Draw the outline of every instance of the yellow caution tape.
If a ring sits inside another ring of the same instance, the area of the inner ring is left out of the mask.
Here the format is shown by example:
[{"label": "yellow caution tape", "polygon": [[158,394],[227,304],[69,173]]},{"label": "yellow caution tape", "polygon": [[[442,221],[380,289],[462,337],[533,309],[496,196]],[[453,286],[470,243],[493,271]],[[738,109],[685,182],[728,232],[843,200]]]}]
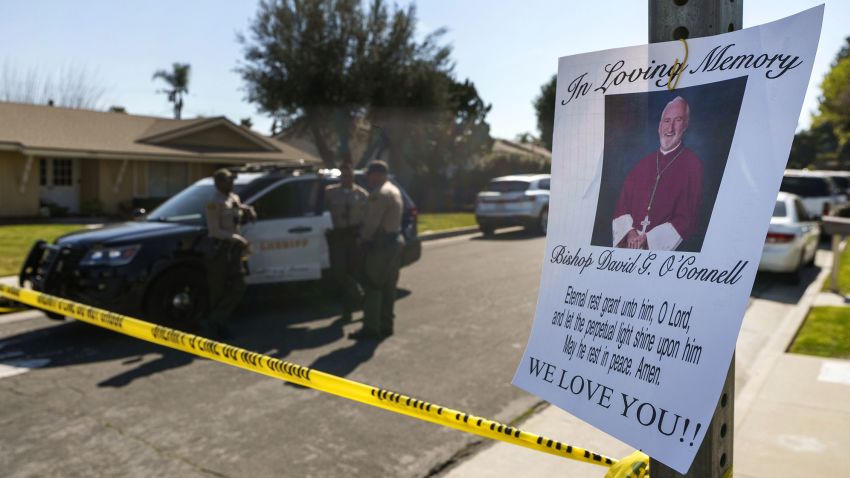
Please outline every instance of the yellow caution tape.
[{"label": "yellow caution tape", "polygon": [[0,284],[0,296],[35,307],[72,317],[81,321],[140,339],[255,372],[429,422],[554,455],[608,467],[618,462],[606,456],[537,435],[494,421],[420,400],[395,392],[374,387],[237,347],[173,329],[28,289]]},{"label": "yellow caution tape", "polygon": [[604,478],[648,478],[649,466],[650,457],[641,451],[636,451],[623,458],[617,463],[610,467]]}]

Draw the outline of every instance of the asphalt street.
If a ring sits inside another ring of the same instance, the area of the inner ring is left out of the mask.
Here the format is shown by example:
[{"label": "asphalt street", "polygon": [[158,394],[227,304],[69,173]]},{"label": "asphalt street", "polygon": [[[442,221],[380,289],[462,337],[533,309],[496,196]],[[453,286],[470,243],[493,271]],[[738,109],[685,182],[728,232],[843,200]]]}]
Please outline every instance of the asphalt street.
[{"label": "asphalt street", "polygon": [[[215,476],[238,477],[273,476],[325,477],[336,476],[381,476],[422,477],[440,474],[482,442],[476,437],[310,390],[71,321],[55,323],[32,311],[0,317],[0,468],[5,476]],[[507,422],[526,415],[540,400],[509,385],[531,327],[545,239],[513,231],[488,239],[470,235],[425,243],[422,260],[401,272],[395,336],[381,342],[349,340],[346,333],[358,329],[360,323],[341,323],[339,309],[310,287],[252,289],[237,313],[232,344],[470,413]],[[759,276],[753,295],[791,303],[798,288],[783,284],[783,277]]]},{"label": "asphalt street", "polygon": [[[6,476],[345,476],[425,476],[478,438],[250,373],[75,322],[56,323],[32,311],[28,319],[0,318],[0,362],[28,372],[0,379],[0,467]],[[395,336],[382,342],[354,342],[345,333],[360,328],[360,323],[342,324],[337,306],[329,304],[310,288],[271,288],[251,290],[237,313],[232,344],[439,404],[506,421],[522,414],[539,401],[509,385],[527,336],[535,304],[544,240],[516,231],[485,240],[468,236],[426,243],[422,260],[401,272]]]}]

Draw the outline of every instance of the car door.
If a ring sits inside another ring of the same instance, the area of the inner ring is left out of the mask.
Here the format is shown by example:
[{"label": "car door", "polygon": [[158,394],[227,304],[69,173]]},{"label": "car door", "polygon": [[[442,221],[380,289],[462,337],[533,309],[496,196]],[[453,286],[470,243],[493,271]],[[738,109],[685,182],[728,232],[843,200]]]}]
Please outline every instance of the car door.
[{"label": "car door", "polygon": [[318,206],[319,180],[315,178],[286,178],[260,194],[250,202],[257,212],[257,221],[243,226],[243,233],[251,243],[251,254],[248,260],[249,273],[245,282],[252,284],[320,279],[322,269],[329,267],[329,257],[325,233],[331,226],[330,216],[321,212]]}]

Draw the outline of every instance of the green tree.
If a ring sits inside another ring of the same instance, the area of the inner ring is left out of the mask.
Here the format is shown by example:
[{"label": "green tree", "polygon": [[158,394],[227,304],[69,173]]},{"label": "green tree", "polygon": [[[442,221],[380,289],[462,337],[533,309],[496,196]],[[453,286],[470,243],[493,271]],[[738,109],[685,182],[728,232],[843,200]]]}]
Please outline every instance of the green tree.
[{"label": "green tree", "polygon": [[184,104],[183,100],[183,96],[188,93],[188,88],[190,72],[190,64],[173,63],[171,71],[163,70],[159,70],[154,73],[153,80],[160,79],[167,83],[168,88],[158,91],[158,92],[167,94],[168,101],[173,104],[175,119],[181,119],[181,115]]},{"label": "green tree", "polygon": [[556,86],[557,76],[553,75],[549,81],[541,86],[540,94],[536,97],[533,103],[536,113],[538,130],[540,134],[540,139],[543,145],[551,151],[552,147],[556,97]]},{"label": "green tree", "polygon": [[[289,130],[309,134],[324,162],[329,166],[348,159],[357,164],[376,157],[387,158],[396,176],[405,184],[410,184],[413,177],[422,178],[421,195],[434,199],[436,182],[445,180],[471,156],[490,149],[492,143],[485,117],[491,108],[483,101],[471,80],[458,81],[453,77],[450,47],[439,42],[444,30],[438,30],[417,41],[415,7],[388,7],[383,0],[373,0],[367,6],[360,0],[263,0],[247,35],[238,36],[244,48],[244,60],[237,68],[246,84],[247,98]],[[362,158],[352,158],[351,142],[364,137],[368,146]]]},{"label": "green tree", "polygon": [[816,167],[820,159],[824,159],[824,155],[829,155],[835,153],[838,149],[838,139],[835,135],[831,124],[827,122],[822,122],[813,126],[808,130],[801,131],[795,135],[792,145],[789,159],[788,166],[792,168],[799,168]]},{"label": "green tree", "polygon": [[850,57],[850,37],[845,37],[845,44],[842,46],[837,55],[833,65],[838,62],[845,58]]},{"label": "green tree", "polygon": [[812,116],[812,125],[809,130],[800,131],[795,136],[788,162],[790,167],[819,167],[827,163],[833,163],[836,159],[838,165],[845,167],[850,166],[850,37],[848,37],[836,57],[821,84],[821,95],[819,99],[818,111]]},{"label": "green tree", "polygon": [[534,137],[532,133],[528,132],[524,132],[516,135],[515,137],[515,141],[522,144],[534,144],[538,142],[537,138]]},{"label": "green tree", "polygon": [[387,129],[390,133],[388,143],[389,157],[394,159],[394,170],[398,176],[409,188],[424,210],[447,210],[455,207],[451,186],[460,171],[471,167],[473,159],[484,155],[491,150],[493,141],[489,134],[490,128],[485,118],[492,107],[481,99],[473,83],[467,79],[461,83],[445,77],[446,95],[443,109],[427,111],[407,110],[388,116],[385,111],[382,118],[389,119]]},{"label": "green tree", "polygon": [[821,85],[822,93],[819,103],[819,113],[812,123],[816,124],[830,123],[842,147],[850,140],[850,57],[845,57],[835,63],[825,77]]}]

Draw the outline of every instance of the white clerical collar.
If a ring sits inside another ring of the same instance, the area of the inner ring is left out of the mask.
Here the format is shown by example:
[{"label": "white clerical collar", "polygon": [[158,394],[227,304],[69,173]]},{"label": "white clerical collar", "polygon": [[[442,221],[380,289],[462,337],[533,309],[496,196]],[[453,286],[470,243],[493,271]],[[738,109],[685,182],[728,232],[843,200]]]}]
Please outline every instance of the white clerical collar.
[{"label": "white clerical collar", "polygon": [[659,150],[661,153],[661,154],[666,156],[667,155],[678,149],[681,144],[682,144],[681,141],[680,142],[670,149],[665,151],[663,148],[659,148]]}]

